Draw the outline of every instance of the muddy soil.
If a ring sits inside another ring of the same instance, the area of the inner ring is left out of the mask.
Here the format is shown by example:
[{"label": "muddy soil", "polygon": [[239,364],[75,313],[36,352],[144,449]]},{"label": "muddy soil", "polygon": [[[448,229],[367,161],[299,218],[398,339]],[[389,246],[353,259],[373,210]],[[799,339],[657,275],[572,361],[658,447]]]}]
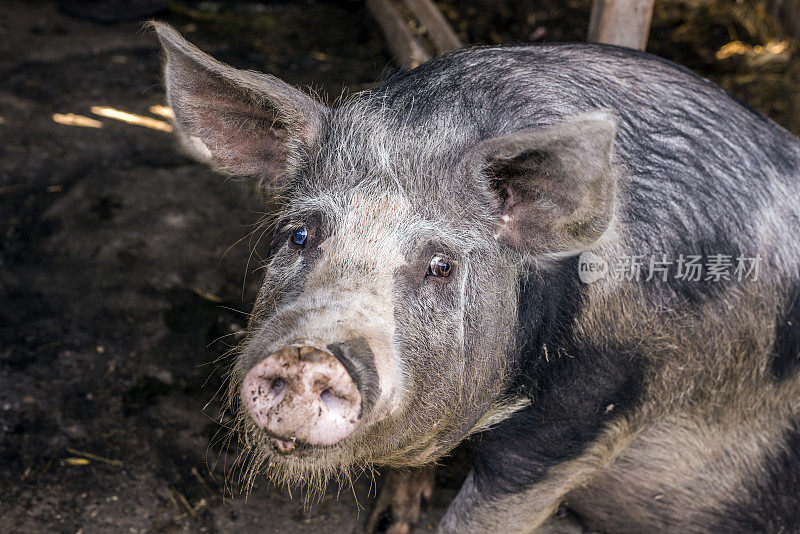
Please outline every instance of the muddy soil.
[{"label": "muddy soil", "polygon": [[[224,431],[227,418],[217,393],[223,385],[228,352],[240,338],[259,281],[258,259],[268,238],[252,231],[267,208],[246,183],[222,178],[180,154],[158,106],[164,103],[156,39],[137,22],[101,22],[65,14],[56,2],[8,0],[0,5],[0,532],[353,532],[365,521],[379,476],[362,475],[352,488],[332,486],[316,508],[304,510],[296,488],[290,491],[258,481],[246,497],[232,463],[237,448]],[[344,92],[368,88],[391,60],[361,1],[306,1],[290,2],[173,2],[156,16],[175,25],[203,49],[238,67],[264,70],[335,99]],[[650,48],[711,77],[797,133],[800,129],[800,62],[795,44],[783,41],[757,7],[741,2],[724,9],[711,2],[664,0],[656,14]],[[481,43],[584,38],[589,0],[547,0],[504,4],[485,1],[439,3],[466,42]],[[420,532],[432,529],[459,487],[465,463],[461,452],[438,474],[436,495],[424,511]],[[144,125],[109,118],[107,108],[150,118]]]}]

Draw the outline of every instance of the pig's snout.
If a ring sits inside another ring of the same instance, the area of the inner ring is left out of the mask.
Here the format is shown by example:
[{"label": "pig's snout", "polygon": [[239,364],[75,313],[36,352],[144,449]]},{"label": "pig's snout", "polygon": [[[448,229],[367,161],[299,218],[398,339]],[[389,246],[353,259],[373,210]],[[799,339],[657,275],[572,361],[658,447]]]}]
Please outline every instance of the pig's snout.
[{"label": "pig's snout", "polygon": [[289,346],[269,355],[253,367],[247,374],[241,386],[241,397],[245,408],[256,425],[276,436],[278,448],[286,452],[292,449],[295,439],[310,445],[333,445],[350,435],[359,423],[362,401],[358,387],[343,365],[331,353],[308,346]]}]

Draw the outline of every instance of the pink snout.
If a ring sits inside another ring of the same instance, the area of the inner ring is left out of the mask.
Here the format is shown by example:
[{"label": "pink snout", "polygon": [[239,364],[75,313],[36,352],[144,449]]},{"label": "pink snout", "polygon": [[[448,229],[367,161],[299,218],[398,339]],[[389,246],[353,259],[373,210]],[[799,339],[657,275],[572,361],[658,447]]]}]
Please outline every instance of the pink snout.
[{"label": "pink snout", "polygon": [[310,445],[324,446],[336,444],[352,433],[359,423],[361,407],[361,396],[355,383],[344,367],[332,354],[309,346],[297,347],[289,346],[269,355],[248,372],[241,386],[241,397],[245,408],[256,425],[279,438],[276,444],[284,453],[293,450],[295,439]]}]

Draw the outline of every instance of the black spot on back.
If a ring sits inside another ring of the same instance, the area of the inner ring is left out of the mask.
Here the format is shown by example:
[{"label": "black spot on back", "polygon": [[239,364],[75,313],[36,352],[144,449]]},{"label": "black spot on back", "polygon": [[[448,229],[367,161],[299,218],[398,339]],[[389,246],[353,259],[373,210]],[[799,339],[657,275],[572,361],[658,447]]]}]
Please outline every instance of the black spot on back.
[{"label": "black spot on back", "polygon": [[473,456],[477,483],[490,492],[513,492],[528,487],[545,477],[550,468],[567,460],[580,456],[610,421],[627,413],[639,401],[644,373],[644,358],[630,351],[573,346],[572,328],[586,289],[578,280],[577,258],[572,258],[541,279],[531,277],[522,282],[518,330],[521,350],[518,364],[519,372],[514,386],[516,393],[530,396],[532,403],[530,407],[516,414],[493,429],[473,438]]},{"label": "black spot on back", "polygon": [[790,294],[790,305],[784,316],[780,317],[776,325],[775,340],[772,352],[770,356],[770,368],[776,380],[781,381],[795,374],[800,366],[800,288],[795,288]]}]

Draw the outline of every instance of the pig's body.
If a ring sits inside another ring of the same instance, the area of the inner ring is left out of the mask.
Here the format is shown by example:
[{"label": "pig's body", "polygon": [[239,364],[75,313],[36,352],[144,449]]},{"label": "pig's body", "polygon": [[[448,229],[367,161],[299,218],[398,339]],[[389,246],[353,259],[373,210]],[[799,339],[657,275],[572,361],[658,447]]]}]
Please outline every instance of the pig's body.
[{"label": "pig's body", "polygon": [[[265,281],[232,382],[232,397],[253,462],[278,479],[318,482],[334,472],[373,463],[397,467],[429,464],[471,435],[474,469],[440,526],[442,532],[526,532],[543,524],[565,498],[593,527],[614,532],[755,530],[788,531],[800,528],[800,348],[798,298],[800,143],[769,120],[737,103],[718,87],[658,58],[612,47],[578,44],[462,50],[395,77],[331,110],[271,77],[233,70],[201,54],[169,28],[158,26],[167,54],[167,90],[185,141],[198,156],[226,170],[280,185],[285,201],[271,249]],[[762,258],[757,280],[697,281],[627,281],[606,277],[589,284],[580,283],[577,256],[587,250],[610,260],[623,256],[731,255]],[[320,414],[296,422],[304,394]],[[297,374],[318,389],[290,389]],[[325,375],[321,382],[301,370],[312,364]]]},{"label": "pig's body", "polygon": [[[664,60],[628,50],[585,44],[464,50],[397,77],[376,90],[406,121],[433,129],[432,138],[446,135],[436,124],[455,113],[464,128],[482,138],[558,122],[565,117],[596,108],[613,109],[619,120],[615,156],[628,182],[621,188],[616,236],[594,251],[604,257],[694,254],[761,255],[761,279],[749,288],[748,283],[655,281],[634,286],[605,279],[586,286],[577,281],[578,269],[573,257],[521,285],[518,320],[518,345],[525,345],[513,373],[532,393],[533,404],[475,440],[475,482],[490,493],[506,493],[514,511],[522,490],[538,503],[575,484],[578,475],[582,488],[566,493],[566,500],[598,528],[608,532],[677,531],[791,531],[800,527],[800,310],[797,305],[800,252],[800,149],[797,139],[765,117],[737,103],[719,87]],[[454,531],[469,510],[447,516]],[[508,518],[498,510],[484,525],[488,531],[499,517]],[[566,468],[564,482],[550,473]]]}]

